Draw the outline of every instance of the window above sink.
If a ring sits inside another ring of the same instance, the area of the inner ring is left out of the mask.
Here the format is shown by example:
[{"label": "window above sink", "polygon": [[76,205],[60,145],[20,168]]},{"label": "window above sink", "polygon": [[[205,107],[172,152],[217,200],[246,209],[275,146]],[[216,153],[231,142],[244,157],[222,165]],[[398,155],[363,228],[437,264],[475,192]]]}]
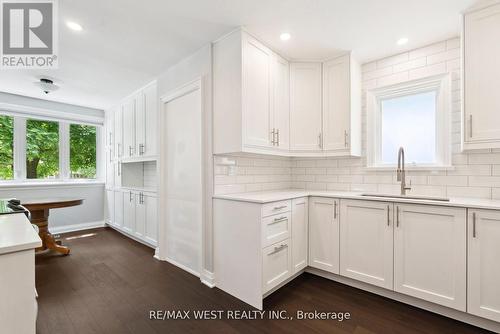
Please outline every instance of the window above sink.
[{"label": "window above sink", "polygon": [[394,169],[397,164],[397,155],[399,147],[404,147],[406,154],[406,164],[409,169],[438,170],[451,168],[451,118],[450,114],[451,104],[450,81],[449,75],[441,75],[367,91],[367,167],[371,169]]}]

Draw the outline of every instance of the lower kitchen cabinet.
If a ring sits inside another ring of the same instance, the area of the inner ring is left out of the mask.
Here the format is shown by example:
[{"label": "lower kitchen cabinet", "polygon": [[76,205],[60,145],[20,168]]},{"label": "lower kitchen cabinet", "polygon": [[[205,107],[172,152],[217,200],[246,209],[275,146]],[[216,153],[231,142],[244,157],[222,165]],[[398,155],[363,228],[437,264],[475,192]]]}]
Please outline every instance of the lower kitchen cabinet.
[{"label": "lower kitchen cabinet", "polygon": [[113,208],[113,215],[114,219],[108,222],[111,226],[152,246],[157,246],[158,232],[158,208],[157,197],[155,193],[121,189],[119,190],[114,190]]},{"label": "lower kitchen cabinet", "polygon": [[282,283],[291,276],[292,270],[292,251],[290,239],[285,240],[265,248],[262,253],[263,277],[263,293],[265,293]]},{"label": "lower kitchen cabinet", "polygon": [[393,289],[393,232],[392,221],[393,203],[356,200],[341,200],[340,221],[340,275],[348,277],[388,289]]},{"label": "lower kitchen cabinet", "polygon": [[339,199],[316,197],[309,198],[309,266],[319,269],[338,274],[339,272],[339,213],[338,215]]},{"label": "lower kitchen cabinet", "polygon": [[114,214],[114,191],[112,190],[106,190],[105,193],[105,219],[106,223],[110,224],[115,221]]},{"label": "lower kitchen cabinet", "polygon": [[500,212],[491,210],[469,210],[468,215],[468,289],[468,302],[467,309],[469,313],[495,321],[500,322],[500,267],[499,263],[500,255]]},{"label": "lower kitchen cabinet", "polygon": [[394,290],[412,296],[462,311],[466,311],[466,209],[439,206],[395,204],[394,247]]},{"label": "lower kitchen cabinet", "polygon": [[308,240],[309,232],[308,234],[309,226],[308,203],[308,198],[292,199],[292,214],[291,218],[292,224],[292,267],[293,273],[297,273],[306,268],[308,264]]}]

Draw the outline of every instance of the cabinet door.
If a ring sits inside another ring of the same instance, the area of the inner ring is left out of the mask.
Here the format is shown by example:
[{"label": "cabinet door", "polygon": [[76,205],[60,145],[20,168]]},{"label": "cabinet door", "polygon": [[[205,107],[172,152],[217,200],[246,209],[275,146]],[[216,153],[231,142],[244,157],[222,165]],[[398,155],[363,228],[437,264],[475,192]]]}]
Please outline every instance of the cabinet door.
[{"label": "cabinet door", "polygon": [[267,292],[289,278],[292,272],[291,251],[290,242],[288,238],[287,240],[278,243],[268,247],[263,250],[263,257],[262,261],[263,267],[263,293]]},{"label": "cabinet door", "polygon": [[500,43],[496,42],[500,39],[500,5],[494,5],[478,11],[465,15],[464,44],[464,91],[465,123],[464,142],[477,142],[500,141],[500,100],[498,96],[498,88],[500,84],[500,65],[498,61],[500,57]]},{"label": "cabinet door", "polygon": [[393,289],[393,228],[392,223],[393,203],[351,200],[341,200],[340,223],[340,274],[357,280],[389,289]]},{"label": "cabinet door", "polygon": [[308,263],[308,238],[309,234],[308,213],[308,198],[301,198],[292,200],[292,267],[293,273],[297,273],[307,267]]},{"label": "cabinet door", "polygon": [[270,73],[272,54],[268,49],[249,36],[243,37],[243,104],[242,122],[243,130],[243,141],[245,146],[258,147],[266,148],[271,146],[271,106],[270,95],[271,91],[270,80]]},{"label": "cabinet door", "polygon": [[114,215],[115,219],[114,224],[115,225],[120,227],[123,226],[123,213],[124,215],[123,209],[124,209],[123,205],[124,197],[124,193],[120,191],[115,191],[114,194]]},{"label": "cabinet door", "polygon": [[290,117],[289,98],[289,76],[290,70],[288,61],[276,55],[273,62],[272,77],[272,88],[273,93],[272,98],[272,114],[273,122],[272,127],[274,131],[274,146],[280,149],[288,150],[290,145],[289,138]]},{"label": "cabinet door", "polygon": [[350,116],[350,56],[346,55],[323,64],[323,122],[324,150],[345,150],[349,148]]},{"label": "cabinet door", "polygon": [[500,212],[487,210],[469,210],[468,219],[468,299],[468,304],[467,309],[469,313],[495,321],[500,322],[500,266],[498,262],[500,258]]},{"label": "cabinet door", "polygon": [[153,196],[148,196],[144,195],[143,200],[143,204],[146,208],[145,223],[145,235],[146,241],[155,246],[157,245],[158,237],[158,207],[157,203],[158,201],[157,197]]},{"label": "cabinet door", "polygon": [[322,92],[322,65],[319,63],[290,63],[290,149],[298,151],[321,151],[322,147],[322,108],[321,104]]},{"label": "cabinet door", "polygon": [[135,231],[136,236],[142,239],[145,238],[146,224],[146,215],[147,209],[146,207],[143,193],[136,193],[135,196],[135,228],[134,233]]},{"label": "cabinet door", "polygon": [[143,94],[145,113],[145,141],[141,151],[142,155],[149,156],[153,156],[157,154],[158,135],[157,132],[158,125],[157,121],[158,117],[158,106],[157,87],[156,83],[154,83],[145,88],[142,94]]},{"label": "cabinet door", "polygon": [[309,266],[334,273],[339,273],[339,221],[338,208],[339,202],[337,199],[313,197],[309,199]]},{"label": "cabinet door", "polygon": [[123,229],[127,232],[132,234],[135,230],[135,217],[136,199],[135,201],[136,194],[131,191],[127,192],[124,192],[123,205]]},{"label": "cabinet door", "polygon": [[142,91],[137,94],[135,101],[136,105],[135,114],[135,138],[134,149],[135,147],[134,155],[139,156],[143,155],[143,150],[145,146],[146,136],[146,116],[145,97]]},{"label": "cabinet door", "polygon": [[114,199],[114,191],[112,190],[106,190],[105,214],[106,223],[113,225],[115,220],[114,215],[114,204],[115,206]]},{"label": "cabinet door", "polygon": [[122,107],[123,113],[123,157],[131,157],[134,155],[135,145],[135,118],[136,98],[131,98],[124,102]]},{"label": "cabinet door", "polygon": [[463,311],[466,311],[466,210],[461,208],[453,208],[416,205],[405,205],[397,204],[395,215],[394,244],[394,291],[409,295],[445,306]]},{"label": "cabinet door", "polygon": [[114,155],[115,159],[120,159],[123,155],[123,110],[121,106],[119,107],[114,109],[114,145]]}]

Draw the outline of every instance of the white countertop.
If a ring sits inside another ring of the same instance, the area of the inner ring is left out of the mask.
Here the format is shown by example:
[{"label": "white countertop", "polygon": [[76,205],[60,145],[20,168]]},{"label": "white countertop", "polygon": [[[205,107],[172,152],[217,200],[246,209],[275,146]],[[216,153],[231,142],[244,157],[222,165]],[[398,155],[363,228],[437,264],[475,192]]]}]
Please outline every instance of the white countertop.
[{"label": "white countertop", "polygon": [[3,254],[21,251],[36,248],[41,246],[42,242],[40,238],[25,215],[24,213],[16,213],[12,214],[0,215],[0,255]]},{"label": "white countertop", "polygon": [[422,199],[400,198],[393,198],[370,196],[361,196],[362,192],[347,192],[325,191],[314,191],[290,189],[284,190],[257,192],[217,195],[212,198],[257,203],[262,204],[272,202],[310,196],[351,199],[405,203],[432,205],[454,207],[462,207],[480,209],[487,209],[500,210],[500,200],[483,199],[473,198],[452,198],[448,201],[441,201]]}]

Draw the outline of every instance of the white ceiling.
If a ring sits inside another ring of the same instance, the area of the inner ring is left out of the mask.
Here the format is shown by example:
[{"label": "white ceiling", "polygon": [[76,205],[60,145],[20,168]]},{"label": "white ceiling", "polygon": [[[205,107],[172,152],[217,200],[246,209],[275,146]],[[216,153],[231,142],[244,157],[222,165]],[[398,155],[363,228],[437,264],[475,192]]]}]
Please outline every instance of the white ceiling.
[{"label": "white ceiling", "polygon": [[[59,4],[60,18],[59,31],[60,35],[59,70],[0,70],[0,91],[13,93],[80,105],[105,109],[212,40],[241,25],[277,51],[292,59],[324,59],[344,50],[353,50],[358,59],[363,62],[383,57],[454,36],[459,35],[459,13],[473,4],[474,0],[184,0],[151,0],[147,1],[127,0],[61,0]],[[49,95],[43,94],[33,83],[40,76],[51,76],[62,87]],[[71,31],[65,25],[66,20],[76,21],[85,28],[82,32]],[[280,32],[291,32],[292,38],[285,43],[279,40]],[[408,37],[410,41],[404,48],[395,44],[400,37]]]}]

